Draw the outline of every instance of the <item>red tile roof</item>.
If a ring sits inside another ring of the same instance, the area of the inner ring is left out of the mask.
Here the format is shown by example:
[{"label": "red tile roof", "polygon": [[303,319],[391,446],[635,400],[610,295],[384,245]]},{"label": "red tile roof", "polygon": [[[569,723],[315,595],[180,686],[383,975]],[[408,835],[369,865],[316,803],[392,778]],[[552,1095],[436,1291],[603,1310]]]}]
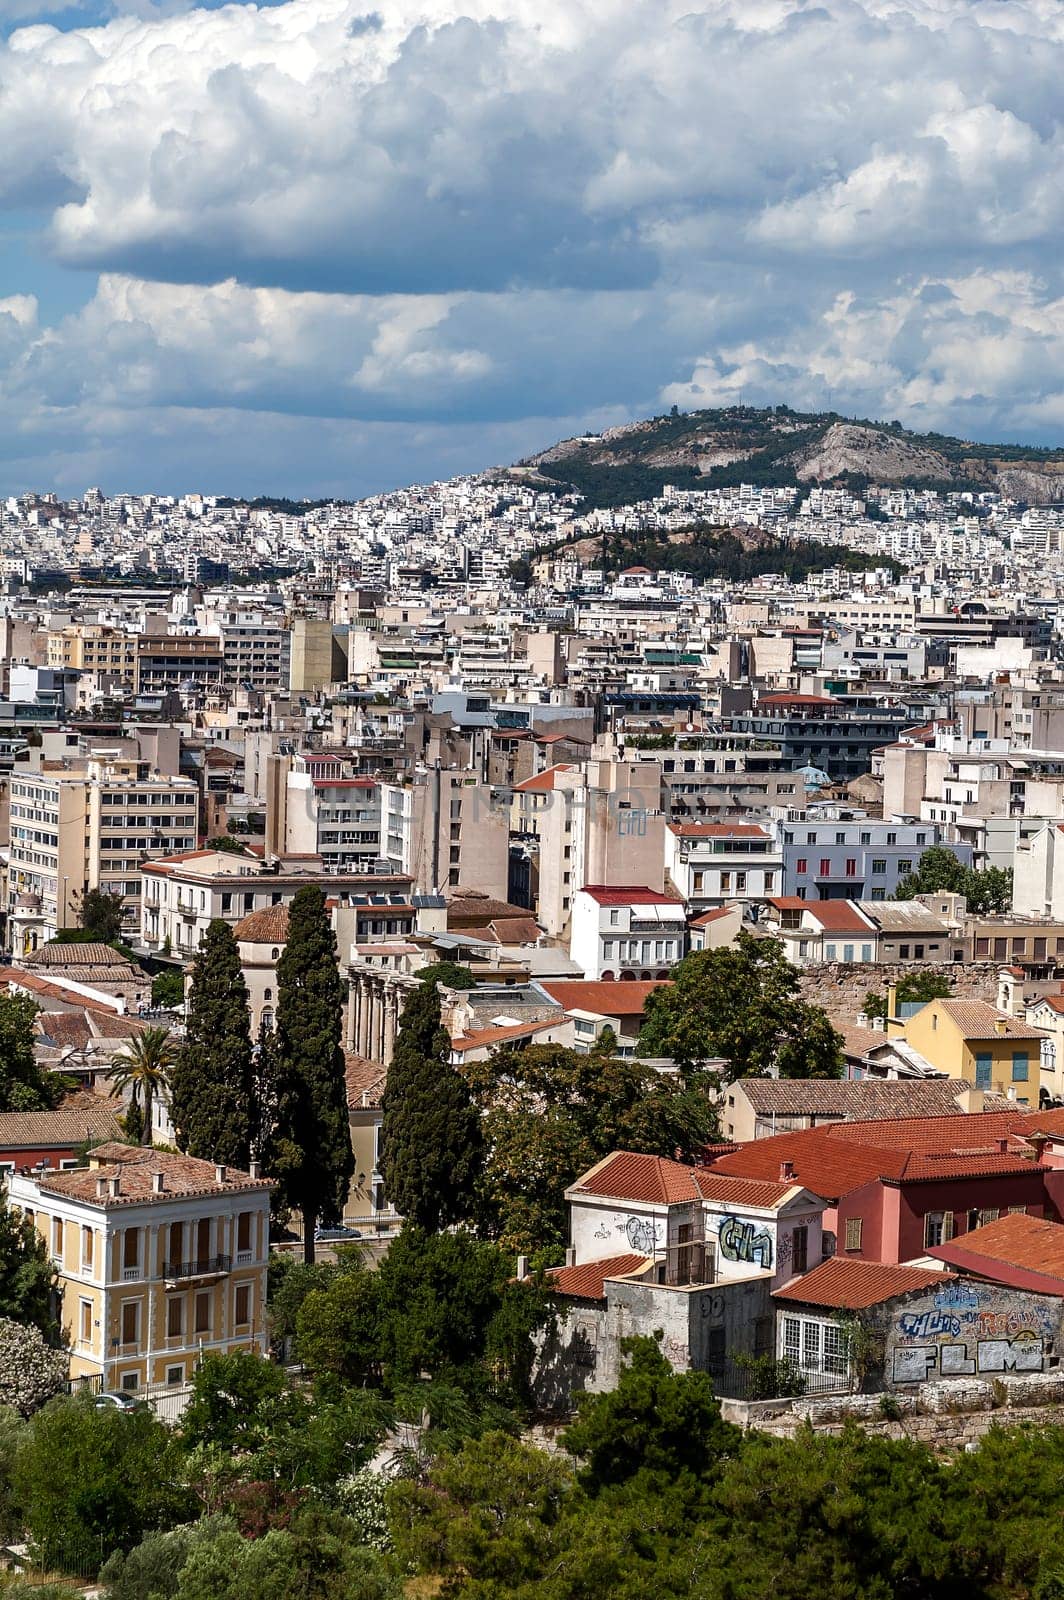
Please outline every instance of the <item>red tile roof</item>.
[{"label": "red tile roof", "polygon": [[733,823],[683,823],[669,823],[670,831],[679,837],[699,838],[703,837],[722,838],[750,838],[767,839],[771,837],[767,830],[757,824]]},{"label": "red tile roof", "polygon": [[575,1298],[591,1300],[600,1300],[604,1298],[604,1283],[607,1278],[615,1278],[634,1272],[647,1265],[650,1258],[635,1254],[624,1254],[578,1265],[549,1269],[547,1275],[552,1281],[556,1292]]},{"label": "red tile roof", "polygon": [[1009,1214],[968,1232],[928,1252],[950,1264],[985,1273],[989,1277],[998,1277],[1002,1266],[1021,1269],[1053,1281],[1049,1292],[1060,1293],[1064,1290],[1064,1225],[1021,1213]]},{"label": "red tile roof", "polygon": [[549,767],[542,772],[514,785],[514,793],[532,792],[534,793],[553,792],[556,778],[559,774],[572,770],[572,763],[560,763]]},{"label": "red tile roof", "polygon": [[757,705],[781,706],[792,705],[833,705],[838,703],[834,698],[825,696],[793,693],[773,693],[759,697]]},{"label": "red tile roof", "polygon": [[572,1187],[575,1192],[656,1204],[665,1204],[701,1198],[770,1209],[775,1208],[798,1186],[796,1182],[756,1181],[719,1173],[714,1168],[697,1168],[661,1157],[621,1151],[610,1154],[575,1181]]},{"label": "red tile roof", "polygon": [[452,1038],[452,1051],[459,1056],[474,1050],[511,1042],[559,1026],[561,1018],[482,1028]]},{"label": "red tile roof", "polygon": [[[233,1167],[228,1168],[223,1183],[218,1182],[214,1163],[151,1148],[138,1148],[109,1142],[94,1148],[90,1153],[91,1168],[59,1172],[51,1171],[34,1176],[38,1188],[105,1209],[117,1206],[149,1202],[162,1203],[178,1198],[248,1191],[270,1190],[276,1186],[273,1180],[251,1177],[249,1173]],[[100,1178],[116,1178],[119,1182],[119,1195],[97,1195],[97,1184]],[[157,1172],[163,1172],[165,1187],[162,1193],[155,1193],[153,1175]]]},{"label": "red tile roof", "polygon": [[233,930],[234,938],[240,942],[260,943],[281,945],[287,941],[289,922],[289,905],[282,903],[264,906],[249,913],[238,922]]},{"label": "red tile roof", "polygon": [[652,889],[644,885],[632,886],[612,886],[593,884],[584,884],[581,890],[603,906],[644,905],[659,904],[675,905],[683,903],[675,897]]},{"label": "red tile roof", "polygon": [[575,1009],[617,1016],[633,1016],[641,1013],[648,994],[667,985],[667,980],[638,981],[542,980],[539,986],[554,1000],[567,1011]]},{"label": "red tile roof", "polygon": [[873,1306],[895,1297],[950,1280],[954,1275],[947,1272],[833,1256],[776,1292],[773,1299],[839,1309],[858,1310]]},{"label": "red tile roof", "polygon": [[[995,1112],[975,1115],[841,1122],[752,1141],[731,1155],[722,1156],[710,1170],[755,1178],[777,1178],[781,1162],[789,1160],[794,1167],[793,1181],[830,1202],[877,1178],[888,1182],[923,1181],[981,1175],[992,1176],[1030,1172],[1033,1166],[1022,1141],[1011,1137],[1023,1119],[1018,1107],[1017,1111]],[[1007,1148],[999,1151],[997,1141],[1005,1141]]]},{"label": "red tile roof", "polygon": [[805,902],[806,908],[825,931],[831,933],[854,933],[868,937],[875,931],[871,923],[849,901],[840,900],[835,901]]}]

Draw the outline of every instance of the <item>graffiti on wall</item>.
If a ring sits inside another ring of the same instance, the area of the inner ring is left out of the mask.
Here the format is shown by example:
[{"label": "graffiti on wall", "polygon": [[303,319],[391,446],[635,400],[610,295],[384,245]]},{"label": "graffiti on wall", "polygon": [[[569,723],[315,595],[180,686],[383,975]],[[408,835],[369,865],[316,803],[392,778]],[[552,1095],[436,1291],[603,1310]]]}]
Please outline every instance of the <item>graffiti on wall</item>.
[{"label": "graffiti on wall", "polygon": [[632,1251],[650,1256],[654,1254],[657,1245],[662,1236],[662,1227],[660,1223],[652,1219],[636,1217],[629,1217],[624,1225],[624,1231]]},{"label": "graffiti on wall", "polygon": [[1031,1332],[1010,1339],[980,1340],[971,1345],[967,1343],[918,1344],[896,1347],[893,1354],[892,1376],[895,1383],[921,1383],[937,1374],[943,1377],[995,1374],[1010,1372],[1042,1372],[1045,1356],[1044,1340]]},{"label": "graffiti on wall", "polygon": [[1060,1303],[1040,1297],[1003,1292],[998,1286],[969,1283],[953,1283],[940,1286],[933,1295],[898,1313],[889,1339],[893,1347],[890,1370],[896,1384],[920,1383],[936,1376],[945,1378],[1018,1372],[1041,1372],[1052,1355]]},{"label": "graffiti on wall", "polygon": [[773,1236],[760,1225],[728,1214],[719,1221],[718,1235],[721,1254],[730,1261],[771,1269],[773,1262]]}]

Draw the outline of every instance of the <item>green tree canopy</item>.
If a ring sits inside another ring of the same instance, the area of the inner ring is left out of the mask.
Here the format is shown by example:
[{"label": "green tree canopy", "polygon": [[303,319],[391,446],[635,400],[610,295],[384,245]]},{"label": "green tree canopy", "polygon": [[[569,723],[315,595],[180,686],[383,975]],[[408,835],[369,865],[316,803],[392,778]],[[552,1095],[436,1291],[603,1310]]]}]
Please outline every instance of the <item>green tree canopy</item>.
[{"label": "green tree canopy", "polygon": [[594,1493],[643,1473],[671,1482],[684,1473],[700,1479],[718,1475],[722,1460],[738,1454],[742,1439],[740,1430],[724,1422],[708,1376],[700,1372],[674,1373],[653,1338],[638,1338],[627,1341],[628,1360],[615,1389],[607,1393],[579,1396],[577,1420],[562,1437],[567,1450],[582,1461],[581,1479]]},{"label": "green tree canopy", "polygon": [[511,1249],[531,1252],[562,1247],[567,1236],[566,1186],[615,1148],[683,1159],[691,1156],[713,1135],[717,1119],[703,1090],[633,1060],[612,1057],[606,1050],[582,1054],[557,1045],[502,1048],[487,1061],[467,1063],[462,1069],[481,1114],[488,1155],[478,1188],[477,1213],[483,1227]]},{"label": "green tree canopy", "polygon": [[150,1027],[133,1036],[125,1047],[113,1055],[107,1076],[114,1090],[120,1094],[127,1088],[131,1091],[132,1103],[140,1111],[141,1127],[141,1143],[152,1145],[153,1107],[156,1099],[165,1099],[169,1091],[171,1075],[179,1055],[166,1027]]},{"label": "green tree canopy", "polygon": [[713,1057],[728,1059],[732,1079],[764,1074],[792,1078],[838,1078],[843,1068],[842,1040],[821,1009],[799,998],[799,975],[786,959],[780,941],[740,933],[734,945],[692,953],[674,969],[673,982],[648,994],[639,1042],[641,1055],[672,1057],[681,1068],[693,1069]]},{"label": "green tree canopy", "polygon": [[54,1314],[55,1291],[57,1276],[47,1242],[23,1213],[12,1209],[4,1195],[0,1195],[0,1316],[22,1324],[32,1325],[53,1345],[59,1343],[60,1333]]},{"label": "green tree canopy", "polygon": [[250,1156],[250,1129],[255,1089],[247,989],[233,932],[223,920],[211,920],[192,963],[185,1041],[171,1075],[171,1108],[180,1148],[192,1156],[246,1169]]},{"label": "green tree canopy", "polygon": [[930,847],[921,854],[915,871],[899,881],[895,893],[896,899],[909,899],[919,895],[951,892],[965,896],[969,911],[980,915],[1009,910],[1012,904],[1013,869],[988,868],[979,870],[964,866],[948,846],[937,845]]},{"label": "green tree canopy", "polygon": [[440,960],[421,970],[419,975],[423,982],[443,986],[450,989],[466,991],[474,988],[476,983],[474,976],[468,967],[454,962]]},{"label": "green tree canopy", "polygon": [[170,1009],[178,1007],[183,1003],[185,987],[183,972],[169,969],[158,973],[152,979],[151,996],[153,1008]]},{"label": "green tree canopy", "polygon": [[430,981],[413,989],[404,1006],[383,1096],[379,1161],[389,1199],[399,1213],[417,1226],[434,1231],[469,1217],[474,1207],[474,1189],[484,1161],[480,1120],[466,1084],[451,1063],[451,1040],[442,1025],[438,988]]},{"label": "green tree canopy", "polygon": [[73,896],[79,927],[93,939],[105,943],[110,943],[120,939],[123,931],[122,896],[97,888],[89,888],[81,894]]},{"label": "green tree canopy", "polygon": [[319,1219],[331,1221],[342,1216],[354,1167],[348,1115],[344,1057],[341,1043],[344,988],[340,975],[335,941],[321,889],[309,886],[298,890],[290,905],[288,939],[278,966],[277,1044],[278,1052],[277,1120],[270,1151],[271,1174],[280,1180],[283,1201],[302,1212],[305,1256],[314,1260],[314,1229]]},{"label": "green tree canopy", "polygon": [[69,1081],[60,1075],[42,1072],[35,1057],[33,1023],[39,1009],[29,996],[0,992],[0,1111],[32,1111],[55,1108],[69,1088]]}]

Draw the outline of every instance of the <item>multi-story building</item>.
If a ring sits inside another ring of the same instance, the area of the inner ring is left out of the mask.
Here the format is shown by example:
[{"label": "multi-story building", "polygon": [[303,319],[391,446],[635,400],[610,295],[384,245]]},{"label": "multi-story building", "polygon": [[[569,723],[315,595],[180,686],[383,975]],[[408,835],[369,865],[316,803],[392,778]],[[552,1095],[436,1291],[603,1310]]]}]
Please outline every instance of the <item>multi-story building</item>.
[{"label": "multi-story building", "polygon": [[508,898],[511,793],[483,783],[470,771],[432,768],[410,783],[381,785],[382,822],[381,853],[393,870],[412,875],[420,892],[433,893],[447,888],[474,887],[503,902]]},{"label": "multi-story building", "polygon": [[254,1164],[250,1173],[154,1149],[106,1143],[92,1151],[88,1169],[12,1173],[8,1185],[10,1203],[33,1221],[55,1262],[72,1378],[96,1378],[106,1390],[134,1391],[156,1384],[186,1383],[203,1354],[267,1350],[266,1289],[271,1181],[260,1177]]},{"label": "multi-story building", "polygon": [[381,787],[374,778],[353,775],[341,752],[322,752],[294,756],[278,755],[267,759],[266,847],[278,855],[319,856],[327,869],[371,871],[384,854],[381,843]]},{"label": "multi-story building", "polygon": [[287,904],[301,887],[319,886],[335,904],[335,916],[342,946],[362,939],[403,937],[412,930],[415,920],[409,875],[327,872],[319,859],[265,862],[257,856],[205,850],[173,858],[148,861],[142,866],[141,945],[151,952],[191,957],[211,921],[219,918],[233,927],[250,914]]},{"label": "multi-story building", "polygon": [[581,968],[587,981],[635,978],[645,981],[668,977],[668,970],[684,957],[686,950],[686,916],[683,902],[645,886],[607,886],[587,883],[574,897],[570,956]]},{"label": "multi-story building", "polygon": [[137,638],[134,633],[105,624],[76,623],[48,633],[48,666],[55,668],[67,668],[94,675],[98,678],[107,677],[133,682],[136,674]]},{"label": "multi-story building", "polygon": [[699,823],[673,823],[665,829],[665,869],[676,890],[691,907],[699,912],[733,902],[757,902],[779,893],[784,858],[771,830],[758,824],[745,822]]},{"label": "multi-story building", "polygon": [[190,685],[197,690],[217,689],[222,685],[225,674],[224,647],[221,639],[217,637],[146,635],[137,640],[135,690],[140,695],[183,689]]},{"label": "multi-story building", "polygon": [[45,938],[76,922],[76,899],[90,887],[122,897],[124,917],[133,929],[139,922],[142,861],[151,851],[169,854],[196,848],[198,790],[191,780],[154,772],[148,762],[115,757],[101,751],[76,770],[56,767],[49,763],[13,775],[11,782],[11,835],[8,881],[9,904],[13,906],[19,894],[39,897]]},{"label": "multi-story building", "polygon": [[[792,815],[775,821],[774,828],[782,849],[783,893],[810,900],[855,899],[892,900],[900,880],[914,871],[924,850],[943,842],[943,831],[937,824],[873,819],[841,811],[835,816]],[[972,865],[972,849],[968,843],[948,844],[964,866]]]},{"label": "multi-story building", "polygon": [[779,746],[785,763],[800,767],[807,765],[822,770],[837,780],[856,778],[869,771],[873,751],[896,740],[901,731],[919,719],[904,706],[877,703],[863,704],[855,698],[836,699],[824,696],[783,693],[762,696],[753,710],[730,717],[730,725],[735,731],[750,734]]}]

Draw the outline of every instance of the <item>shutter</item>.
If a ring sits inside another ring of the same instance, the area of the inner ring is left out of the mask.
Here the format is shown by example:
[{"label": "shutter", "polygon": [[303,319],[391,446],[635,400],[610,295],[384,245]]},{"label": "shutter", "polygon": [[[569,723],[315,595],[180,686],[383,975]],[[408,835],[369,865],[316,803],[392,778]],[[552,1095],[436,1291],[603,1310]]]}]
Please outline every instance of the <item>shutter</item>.
[{"label": "shutter", "polygon": [[947,1242],[953,1238],[954,1234],[954,1213],[951,1211],[945,1211],[943,1219],[943,1228],[942,1237],[943,1243]]}]

